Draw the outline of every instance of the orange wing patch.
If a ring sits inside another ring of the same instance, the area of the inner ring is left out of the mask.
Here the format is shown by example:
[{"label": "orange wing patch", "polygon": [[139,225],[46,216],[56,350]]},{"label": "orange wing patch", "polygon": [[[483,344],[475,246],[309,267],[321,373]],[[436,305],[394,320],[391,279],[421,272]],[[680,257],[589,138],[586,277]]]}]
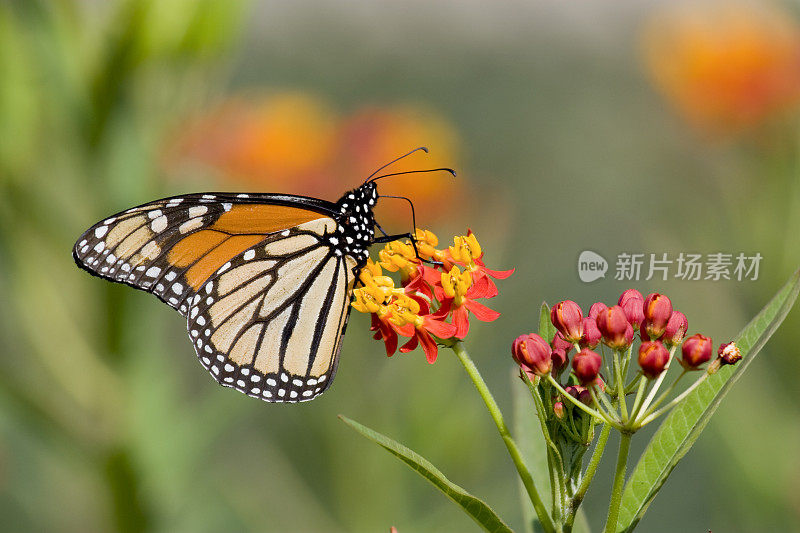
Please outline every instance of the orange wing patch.
[{"label": "orange wing patch", "polygon": [[266,234],[295,226],[325,217],[325,215],[304,209],[286,206],[262,205],[244,204],[246,205],[235,205],[218,219],[211,228],[217,230],[233,234],[250,234],[255,233]]},{"label": "orange wing patch", "polygon": [[283,206],[245,204],[233,206],[229,211],[222,214],[209,228],[192,233],[177,242],[168,253],[167,260],[172,266],[184,268],[189,267],[185,274],[186,281],[196,292],[208,278],[229,260],[264,239],[265,235],[327,217],[319,213],[299,208]]}]

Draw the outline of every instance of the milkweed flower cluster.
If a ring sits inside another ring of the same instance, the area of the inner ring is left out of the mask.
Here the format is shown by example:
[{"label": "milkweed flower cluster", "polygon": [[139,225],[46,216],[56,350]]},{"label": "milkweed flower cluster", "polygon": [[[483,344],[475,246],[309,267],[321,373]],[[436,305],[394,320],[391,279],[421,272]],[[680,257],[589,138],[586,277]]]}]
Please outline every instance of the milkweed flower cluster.
[{"label": "milkweed flower cluster", "polygon": [[[470,315],[479,320],[489,322],[495,320],[501,315],[477,300],[495,297],[499,290],[492,279],[506,279],[514,270],[497,271],[487,268],[483,261],[483,252],[475,235],[469,230],[466,235],[454,237],[453,246],[438,250],[438,237],[428,230],[416,229],[414,240],[388,242],[378,254],[378,261],[368,259],[358,278],[359,287],[354,290],[353,308],[360,312],[371,314],[371,330],[375,332],[374,339],[384,341],[388,357],[397,351],[400,337],[410,338],[398,350],[403,353],[412,351],[420,344],[429,363],[435,362],[438,352],[437,340],[465,339],[470,327]],[[388,273],[399,274],[400,286],[396,285],[395,280]]]},{"label": "milkweed flower cluster", "polygon": [[[663,294],[653,293],[645,297],[634,288],[623,292],[614,306],[609,306],[601,302],[593,303],[585,317],[578,303],[568,300],[557,303],[550,311],[550,321],[556,331],[549,342],[537,334],[522,335],[513,341],[512,358],[533,383],[544,383],[552,387],[548,401],[555,416],[560,418],[565,405],[580,407],[582,411],[575,414],[587,413],[627,430],[634,430],[649,422],[673,406],[711,374],[715,373],[722,365],[735,364],[742,356],[734,343],[721,344],[716,358],[696,382],[662,409],[655,411],[668,397],[679,380],[688,372],[698,370],[712,359],[714,348],[712,339],[699,333],[686,337],[689,322],[683,313],[673,308],[671,300]],[[684,370],[659,398],[655,396],[674,358]],[[626,383],[628,371],[634,358],[638,364],[638,372]],[[627,396],[635,393],[633,406],[627,406]],[[639,344],[635,350],[633,345],[638,338]],[[675,354],[680,346],[680,358]]]}]

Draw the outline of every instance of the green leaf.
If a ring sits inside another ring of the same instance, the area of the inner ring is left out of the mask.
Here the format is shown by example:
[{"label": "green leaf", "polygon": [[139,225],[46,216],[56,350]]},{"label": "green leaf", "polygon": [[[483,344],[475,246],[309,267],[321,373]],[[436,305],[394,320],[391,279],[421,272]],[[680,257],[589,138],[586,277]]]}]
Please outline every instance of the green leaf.
[{"label": "green leaf", "polygon": [[553,340],[556,330],[550,319],[550,309],[546,302],[543,302],[541,307],[539,325],[539,335],[549,343]]},{"label": "green leaf", "polygon": [[514,533],[486,503],[470,494],[464,489],[448,480],[443,473],[427,460],[410,449],[387,437],[342,415],[338,415],[340,419],[355,430],[393,454],[431,483],[449,498],[457,504],[486,531],[492,533]]},{"label": "green leaf", "polygon": [[731,387],[748,367],[760,350],[782,322],[794,304],[800,288],[800,271],[797,271],[761,311],[740,333],[735,341],[744,357],[738,365],[722,367],[717,373],[711,376],[671,411],[646,448],[625,487],[616,531],[631,531],[639,522],[656,495],[680,459],[688,452]]}]

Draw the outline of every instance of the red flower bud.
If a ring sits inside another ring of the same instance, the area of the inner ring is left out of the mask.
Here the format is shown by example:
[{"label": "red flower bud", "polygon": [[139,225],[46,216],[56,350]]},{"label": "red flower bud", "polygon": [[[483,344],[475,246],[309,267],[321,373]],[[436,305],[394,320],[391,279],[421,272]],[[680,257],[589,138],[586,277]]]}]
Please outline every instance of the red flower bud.
[{"label": "red flower bud", "polygon": [[552,367],[551,354],[551,349],[548,343],[537,334],[520,335],[512,344],[512,357],[524,370],[528,370],[540,376],[548,375]]},{"label": "red flower bud", "polygon": [[[632,340],[633,335],[632,328],[622,308],[618,305],[606,309],[597,316],[596,323],[605,343],[614,350],[621,350],[627,348]],[[626,340],[626,333],[629,328],[631,329],[631,341]]]},{"label": "red flower bud", "polygon": [[566,341],[563,336],[560,332],[556,332],[552,341],[551,346],[553,350],[563,350],[567,354],[571,351],[573,347],[573,343]]},{"label": "red flower bud", "polygon": [[555,349],[551,351],[552,371],[556,376],[560,375],[563,370],[567,367],[568,361],[568,356],[566,352],[562,349]]},{"label": "red flower bud", "polygon": [[605,303],[600,302],[596,302],[590,307],[588,315],[589,318],[596,318],[600,312],[604,311],[608,308]]},{"label": "red flower bud", "polygon": [[598,345],[602,336],[600,331],[594,318],[586,317],[583,322],[583,335],[579,344],[582,347],[586,347],[593,349]]},{"label": "red flower bud", "polygon": [[561,332],[565,339],[570,342],[577,342],[581,339],[583,332],[583,317],[581,309],[578,304],[569,300],[557,303],[551,310],[551,321],[558,331]]},{"label": "red flower bud", "polygon": [[585,405],[590,406],[593,404],[593,399],[589,390],[585,388],[581,387],[581,389],[578,396],[578,400]]},{"label": "red flower bud", "polygon": [[578,399],[580,391],[583,390],[583,387],[573,386],[569,386],[565,387],[565,392],[566,392],[575,399]]},{"label": "red flower bud", "polygon": [[651,342],[643,342],[639,349],[638,361],[644,375],[649,379],[653,379],[663,372],[669,360],[669,353],[660,341],[653,341]]},{"label": "red flower bud", "polygon": [[688,321],[685,315],[678,311],[673,311],[667,324],[663,335],[660,340],[667,346],[674,346],[680,344],[684,337],[688,328]]},{"label": "red flower bud", "polygon": [[730,343],[725,343],[721,344],[718,350],[718,355],[722,365],[731,365],[735,364],[742,359],[742,355],[738,347],[732,342]]},{"label": "red flower bud", "polygon": [[642,322],[644,317],[642,308],[644,302],[644,298],[638,290],[632,289],[628,289],[622,293],[618,301],[618,305],[622,308],[625,313],[627,319],[634,329],[638,327]]},{"label": "red flower bud", "polygon": [[712,339],[700,334],[695,334],[685,340],[682,346],[682,358],[681,363],[684,368],[696,368],[710,360],[713,352],[713,343]]},{"label": "red flower bud", "polygon": [[667,324],[673,312],[672,303],[668,297],[658,293],[651,293],[645,300],[643,308],[644,316],[644,320],[642,324],[645,330],[651,339],[657,339],[664,333]]},{"label": "red flower bud", "polygon": [[564,415],[564,406],[562,402],[558,401],[553,404],[553,409],[555,416],[559,419],[563,419]]},{"label": "red flower bud", "polygon": [[641,293],[637,290],[633,289],[628,289],[623,292],[620,297],[618,301],[618,305],[623,306],[630,299],[635,299],[644,302],[644,298]]},{"label": "red flower bud", "polygon": [[600,355],[591,350],[584,348],[573,357],[572,362],[572,366],[575,374],[581,384],[585,386],[595,381],[598,376],[600,368],[602,364],[602,359]]}]

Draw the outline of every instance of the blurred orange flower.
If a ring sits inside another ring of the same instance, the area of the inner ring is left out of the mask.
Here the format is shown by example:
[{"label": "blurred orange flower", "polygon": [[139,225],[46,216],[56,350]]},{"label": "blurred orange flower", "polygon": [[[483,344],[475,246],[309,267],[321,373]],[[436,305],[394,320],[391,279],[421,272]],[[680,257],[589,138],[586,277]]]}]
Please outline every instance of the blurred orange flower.
[{"label": "blurred orange flower", "polygon": [[[437,112],[417,106],[364,107],[346,116],[339,115],[322,99],[304,92],[283,92],[255,98],[232,98],[182,129],[170,159],[174,165],[200,164],[217,172],[224,179],[247,190],[291,192],[335,200],[347,189],[358,185],[377,168],[420,145],[431,147],[430,156],[420,152],[392,165],[385,173],[445,166],[457,166],[458,136],[454,128]],[[380,182],[381,194],[409,196],[428,222],[458,203],[464,189],[463,178],[457,182],[447,175],[413,174],[389,178]],[[404,202],[387,201],[381,204],[381,219],[405,225],[391,228],[399,232],[412,229],[409,208]]]},{"label": "blurred orange flower", "polygon": [[687,4],[658,13],[646,27],[644,45],[646,65],[655,83],[677,109],[695,126],[705,133],[720,134],[737,132],[794,107],[800,100],[800,27],[792,16],[768,5],[729,1],[702,6]]}]

